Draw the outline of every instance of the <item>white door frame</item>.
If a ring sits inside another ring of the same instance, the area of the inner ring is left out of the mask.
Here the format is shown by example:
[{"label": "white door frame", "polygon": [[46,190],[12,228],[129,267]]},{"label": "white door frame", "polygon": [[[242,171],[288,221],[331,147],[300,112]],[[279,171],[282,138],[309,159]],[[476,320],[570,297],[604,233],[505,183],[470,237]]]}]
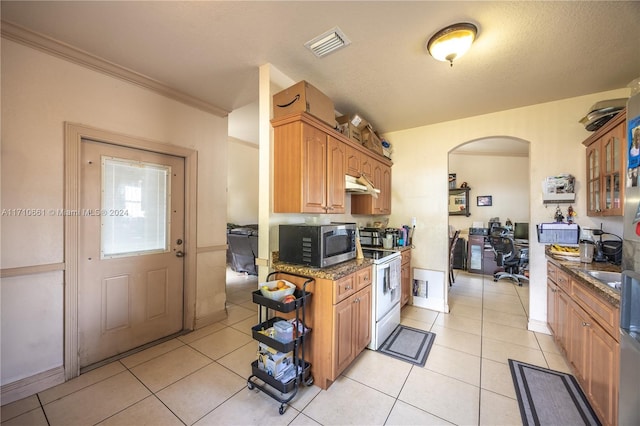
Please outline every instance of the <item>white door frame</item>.
[{"label": "white door frame", "polygon": [[65,381],[80,375],[78,328],[78,296],[79,216],[73,213],[80,211],[80,195],[81,149],[82,137],[105,143],[181,157],[185,159],[185,247],[183,329],[192,330],[195,324],[197,232],[196,227],[197,151],[179,146],[144,139],[99,129],[80,124],[65,122],[65,161],[64,230],[64,257],[65,261],[64,288],[64,369]]}]

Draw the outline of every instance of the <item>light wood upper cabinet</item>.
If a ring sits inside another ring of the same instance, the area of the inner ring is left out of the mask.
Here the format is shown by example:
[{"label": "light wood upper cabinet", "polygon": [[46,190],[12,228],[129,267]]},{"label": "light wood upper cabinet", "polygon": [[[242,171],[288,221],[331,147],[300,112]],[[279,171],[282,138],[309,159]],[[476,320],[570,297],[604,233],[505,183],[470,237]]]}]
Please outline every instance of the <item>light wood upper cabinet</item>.
[{"label": "light wood upper cabinet", "polygon": [[274,156],[274,213],[345,213],[345,177],[346,147],[344,143],[332,137],[322,130],[301,121],[296,121],[275,127]]},{"label": "light wood upper cabinet", "polygon": [[626,177],[624,169],[626,160],[627,145],[626,140],[626,112],[620,112],[613,119],[583,142],[586,147],[587,179],[586,183],[587,191],[587,216],[623,216],[625,181]]},{"label": "light wood upper cabinet", "polygon": [[364,174],[381,192],[377,198],[367,195],[352,195],[352,214],[387,215],[391,213],[391,161],[350,140],[314,117],[304,113],[298,113],[272,120],[274,131],[274,213],[346,213],[345,175],[357,177]]},{"label": "light wood upper cabinet", "polygon": [[391,167],[381,162],[371,158],[362,161],[362,173],[370,179],[376,188],[381,191],[377,198],[367,195],[352,194],[351,214],[383,215],[387,215],[391,213]]}]

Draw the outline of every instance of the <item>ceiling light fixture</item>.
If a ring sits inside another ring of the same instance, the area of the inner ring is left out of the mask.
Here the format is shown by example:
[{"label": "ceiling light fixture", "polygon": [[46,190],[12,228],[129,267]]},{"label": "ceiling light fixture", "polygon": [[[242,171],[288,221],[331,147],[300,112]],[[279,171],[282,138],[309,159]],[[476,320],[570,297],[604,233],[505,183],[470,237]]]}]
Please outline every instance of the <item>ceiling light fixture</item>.
[{"label": "ceiling light fixture", "polygon": [[307,42],[304,46],[313,52],[314,55],[318,57],[322,57],[327,55],[352,43],[338,27],[334,27],[334,28],[322,34]]},{"label": "ceiling light fixture", "polygon": [[458,58],[465,54],[471,46],[475,39],[477,34],[477,28],[474,24],[468,23],[456,23],[445,28],[439,31],[430,38],[427,44],[427,49],[431,56],[440,61],[448,61],[453,67],[453,60]]}]

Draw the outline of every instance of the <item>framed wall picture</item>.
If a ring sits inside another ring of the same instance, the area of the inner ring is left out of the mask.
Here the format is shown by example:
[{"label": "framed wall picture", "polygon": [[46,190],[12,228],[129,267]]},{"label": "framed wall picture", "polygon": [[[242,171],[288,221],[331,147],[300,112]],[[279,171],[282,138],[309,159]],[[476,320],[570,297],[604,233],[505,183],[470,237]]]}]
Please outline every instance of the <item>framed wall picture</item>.
[{"label": "framed wall picture", "polygon": [[488,195],[484,195],[486,196],[478,196],[477,199],[477,206],[492,206],[492,196]]}]

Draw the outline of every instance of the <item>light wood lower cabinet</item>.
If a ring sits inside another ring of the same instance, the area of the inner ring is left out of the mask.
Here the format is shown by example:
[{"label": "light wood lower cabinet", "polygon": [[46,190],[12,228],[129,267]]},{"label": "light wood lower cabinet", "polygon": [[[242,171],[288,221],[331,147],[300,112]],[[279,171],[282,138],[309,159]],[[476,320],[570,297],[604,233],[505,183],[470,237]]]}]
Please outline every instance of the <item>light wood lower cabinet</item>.
[{"label": "light wood lower cabinet", "polygon": [[401,268],[401,307],[405,305],[410,301],[412,292],[411,291],[411,249],[406,250],[402,251]]},{"label": "light wood lower cabinet", "polygon": [[339,376],[340,373],[345,370],[362,350],[367,346],[371,339],[371,286],[368,286],[334,306],[334,343],[335,347],[334,352],[334,363],[333,368],[332,381]]},{"label": "light wood lower cabinet", "polygon": [[556,342],[560,347],[594,410],[605,425],[617,425],[619,357],[619,337],[616,332],[619,310],[605,301],[579,281],[571,278],[556,265],[548,263],[547,290],[548,323]]},{"label": "light wood lower cabinet", "polygon": [[[372,267],[369,265],[337,280],[315,278],[311,286],[306,290],[314,293],[306,312],[306,324],[311,330],[308,341],[308,360],[311,364],[311,371],[316,385],[326,390],[337,378],[368,345],[371,339],[371,331],[372,289],[371,285]],[[292,280],[299,287],[305,280],[301,278]]]}]

